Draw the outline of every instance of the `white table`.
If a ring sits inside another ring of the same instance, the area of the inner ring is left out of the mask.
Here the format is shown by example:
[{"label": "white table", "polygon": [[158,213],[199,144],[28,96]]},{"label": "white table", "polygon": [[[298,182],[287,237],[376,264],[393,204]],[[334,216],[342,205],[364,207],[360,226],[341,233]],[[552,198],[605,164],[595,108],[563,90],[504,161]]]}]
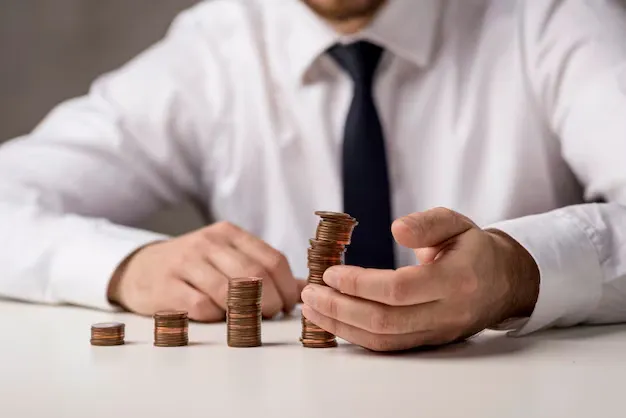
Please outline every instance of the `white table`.
[{"label": "white table", "polygon": [[[344,417],[349,418],[392,417],[527,418],[534,417],[601,418],[626,416],[626,326],[614,326],[553,331],[517,340],[499,333],[484,333],[470,342],[433,351],[386,355],[373,353],[345,343],[334,349],[304,349],[298,341],[300,326],[298,318],[263,323],[264,347],[237,349],[225,345],[225,324],[190,324],[190,347],[158,348],[152,345],[153,320],[128,314],[112,314],[76,308],[49,307],[0,301],[0,418],[39,417],[70,418],[123,417],[182,418],[273,417]],[[117,347],[94,347],[89,344],[91,323],[113,320],[126,323],[126,345]]]}]

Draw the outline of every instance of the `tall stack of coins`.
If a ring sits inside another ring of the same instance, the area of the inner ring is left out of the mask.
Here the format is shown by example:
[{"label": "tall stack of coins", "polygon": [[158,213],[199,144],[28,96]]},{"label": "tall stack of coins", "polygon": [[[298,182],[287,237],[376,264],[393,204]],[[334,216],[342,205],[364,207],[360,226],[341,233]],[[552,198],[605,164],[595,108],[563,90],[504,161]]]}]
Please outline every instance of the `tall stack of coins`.
[{"label": "tall stack of coins", "polygon": [[[331,266],[343,264],[346,246],[350,244],[353,230],[358,223],[356,219],[347,214],[341,213],[319,211],[314,213],[321,217],[316,233],[315,239],[309,240],[310,244],[308,251],[308,266],[309,270],[308,283],[327,286],[322,278],[325,270]],[[302,316],[302,334],[300,340],[305,347],[314,348],[328,348],[337,346],[336,337],[320,328]]]},{"label": "tall stack of coins", "polygon": [[187,312],[183,311],[162,311],[164,312],[159,312],[154,315],[155,324],[154,331],[154,346],[161,347],[176,347],[188,345],[188,319]]},{"label": "tall stack of coins", "polygon": [[124,344],[125,332],[125,326],[123,323],[113,322],[107,323],[99,323],[91,325],[91,344],[95,346],[115,346]]},{"label": "tall stack of coins", "polygon": [[261,309],[262,293],[262,278],[235,278],[229,280],[227,302],[227,344],[231,347],[257,347],[262,345],[261,332],[262,313]]}]

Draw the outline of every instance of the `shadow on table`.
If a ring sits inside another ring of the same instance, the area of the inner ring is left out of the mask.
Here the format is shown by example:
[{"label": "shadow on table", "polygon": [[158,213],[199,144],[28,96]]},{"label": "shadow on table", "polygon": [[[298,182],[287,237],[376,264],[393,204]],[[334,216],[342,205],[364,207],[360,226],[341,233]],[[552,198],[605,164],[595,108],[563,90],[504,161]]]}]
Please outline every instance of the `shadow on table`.
[{"label": "shadow on table", "polygon": [[422,359],[460,359],[497,357],[530,350],[539,345],[556,341],[583,341],[598,338],[617,333],[626,333],[626,325],[605,325],[601,326],[583,326],[571,328],[546,330],[531,335],[520,337],[508,337],[505,332],[494,334],[479,334],[465,341],[437,347],[427,347],[391,353],[381,353],[372,351],[353,345],[344,346],[353,354],[358,354],[368,356],[381,356],[391,358],[395,357],[399,358],[414,357]]},{"label": "shadow on table", "polygon": [[626,325],[622,324],[615,324],[613,325],[599,325],[581,326],[569,328],[553,329],[538,333],[528,338],[532,338],[546,340],[585,340],[592,339],[614,334],[622,333],[626,334]]}]

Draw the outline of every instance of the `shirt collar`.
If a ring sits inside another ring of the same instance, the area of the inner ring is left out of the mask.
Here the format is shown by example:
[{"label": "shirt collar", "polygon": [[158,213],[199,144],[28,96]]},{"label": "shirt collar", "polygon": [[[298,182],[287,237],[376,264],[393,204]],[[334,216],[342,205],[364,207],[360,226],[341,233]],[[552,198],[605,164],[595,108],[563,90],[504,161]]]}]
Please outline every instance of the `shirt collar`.
[{"label": "shirt collar", "polygon": [[336,43],[366,40],[376,43],[392,53],[419,67],[427,66],[431,60],[438,24],[441,4],[440,0],[389,0],[369,26],[357,34],[347,37],[339,34],[313,12],[300,0],[293,0],[283,3],[283,18],[288,20],[281,23],[290,29],[285,32],[276,27],[278,36],[286,37],[291,71],[295,80],[301,83],[305,82],[307,73],[314,62],[330,47]]}]

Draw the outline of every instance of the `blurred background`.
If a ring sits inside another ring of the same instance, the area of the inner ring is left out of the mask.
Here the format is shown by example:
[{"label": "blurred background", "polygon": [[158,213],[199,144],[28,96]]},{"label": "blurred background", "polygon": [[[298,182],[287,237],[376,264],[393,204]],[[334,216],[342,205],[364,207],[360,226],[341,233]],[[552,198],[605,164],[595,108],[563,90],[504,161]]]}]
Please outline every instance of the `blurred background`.
[{"label": "blurred background", "polygon": [[[0,142],[26,134],[57,104],[63,100],[85,94],[94,78],[103,73],[115,69],[164,35],[173,18],[181,11],[193,5],[199,0],[0,0],[0,118]],[[169,234],[179,234],[201,225],[202,221],[193,208],[187,204],[162,213],[147,221],[144,227]]]}]

